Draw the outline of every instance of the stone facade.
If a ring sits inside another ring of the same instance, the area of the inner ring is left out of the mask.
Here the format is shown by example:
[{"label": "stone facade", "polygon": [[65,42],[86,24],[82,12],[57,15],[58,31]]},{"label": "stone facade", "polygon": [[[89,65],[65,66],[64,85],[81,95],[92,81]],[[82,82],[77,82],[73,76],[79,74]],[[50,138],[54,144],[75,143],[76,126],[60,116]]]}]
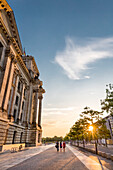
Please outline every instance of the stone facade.
[{"label": "stone facade", "polygon": [[107,122],[105,123],[107,128],[110,132],[111,139],[113,140],[113,116],[109,115],[104,118],[103,119]]},{"label": "stone facade", "polygon": [[35,62],[34,57],[23,54],[21,42],[19,36],[13,11],[6,1],[7,0],[1,0],[0,3],[0,147],[7,144],[24,143],[28,146],[33,146],[37,145],[41,143],[42,130],[41,123],[41,109],[42,105],[41,105],[43,97],[43,93],[46,91],[42,87],[43,83],[39,79],[39,71]]}]

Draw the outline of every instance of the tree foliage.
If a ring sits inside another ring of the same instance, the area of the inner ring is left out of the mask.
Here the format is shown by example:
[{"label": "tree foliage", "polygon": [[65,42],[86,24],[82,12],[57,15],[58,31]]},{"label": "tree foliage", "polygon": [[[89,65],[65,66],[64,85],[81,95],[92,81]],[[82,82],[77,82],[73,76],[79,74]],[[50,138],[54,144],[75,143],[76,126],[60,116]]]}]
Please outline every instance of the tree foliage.
[{"label": "tree foliage", "polygon": [[110,84],[105,86],[107,87],[106,90],[106,97],[103,101],[102,99],[101,102],[102,110],[108,112],[106,113],[110,113],[113,117],[113,85]]},{"label": "tree foliage", "polygon": [[56,136],[52,137],[48,137],[42,138],[42,141],[43,143],[50,142],[63,141],[63,137],[61,136],[59,137]]},{"label": "tree foliage", "polygon": [[[95,140],[95,144],[97,147],[97,141],[98,139],[102,139],[102,138],[106,139],[110,138],[110,132],[107,128],[105,124],[106,122],[103,118],[102,120],[103,111],[99,112],[89,108],[90,107],[85,107],[83,112],[80,115],[80,119],[76,121],[74,125],[70,128],[70,132],[67,134],[68,138],[71,138],[69,139],[77,141],[78,147],[79,145],[79,141],[83,141],[83,145],[85,148],[85,144],[84,141],[88,142],[86,141],[90,140],[89,141],[92,139]],[[93,126],[93,132],[89,131],[89,126]]]}]

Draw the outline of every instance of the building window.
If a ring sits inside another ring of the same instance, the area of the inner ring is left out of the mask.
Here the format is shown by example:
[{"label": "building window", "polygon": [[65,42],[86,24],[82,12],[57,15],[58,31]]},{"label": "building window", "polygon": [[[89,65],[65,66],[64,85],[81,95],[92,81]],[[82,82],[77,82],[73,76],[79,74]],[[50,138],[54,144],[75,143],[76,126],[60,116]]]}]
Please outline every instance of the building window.
[{"label": "building window", "polygon": [[23,132],[21,132],[20,141],[21,144],[22,142]]},{"label": "building window", "polygon": [[18,132],[14,131],[12,143],[13,145],[15,143],[16,133]]},{"label": "building window", "polygon": [[18,104],[19,97],[17,95],[16,98],[15,105],[19,105]]},{"label": "building window", "polygon": [[13,79],[13,85],[15,85],[16,80],[16,76],[14,74]]},{"label": "building window", "polygon": [[23,100],[22,107],[22,111],[24,108],[24,102]]},{"label": "building window", "polygon": [[38,135],[38,143],[40,143],[40,132]]},{"label": "building window", "polygon": [[15,122],[16,114],[16,110],[15,108],[13,114],[14,120]]},{"label": "building window", "polygon": [[1,42],[0,43],[0,61],[1,59],[1,58],[3,50],[3,46]]},{"label": "building window", "polygon": [[21,113],[20,121],[22,121],[23,114]]},{"label": "building window", "polygon": [[20,93],[20,81],[18,84],[18,90]]}]

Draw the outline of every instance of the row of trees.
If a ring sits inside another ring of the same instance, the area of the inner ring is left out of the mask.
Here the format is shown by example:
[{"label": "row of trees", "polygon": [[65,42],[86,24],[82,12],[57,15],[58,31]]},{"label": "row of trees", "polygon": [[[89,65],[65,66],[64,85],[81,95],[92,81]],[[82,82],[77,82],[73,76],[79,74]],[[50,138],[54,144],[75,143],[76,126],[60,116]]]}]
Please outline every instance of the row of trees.
[{"label": "row of trees", "polygon": [[[103,112],[105,111],[111,114],[112,117],[113,115],[113,87],[111,84],[107,86],[106,93],[106,98],[105,100],[101,100],[102,111],[101,112],[93,110],[88,107],[85,107],[83,112],[80,115],[80,117],[71,128],[69,133],[65,136],[64,140],[68,140],[70,139],[76,141],[78,146],[79,146],[79,141],[82,141],[83,145],[84,148],[86,143],[89,141],[93,140],[95,141],[95,145],[96,151],[97,153],[97,147],[98,139],[100,139],[104,138],[105,140],[105,142],[109,137],[110,139],[110,132],[107,128],[105,124],[105,119],[102,119]],[[107,142],[106,141],[106,146],[107,146]]]},{"label": "row of trees", "polygon": [[52,137],[48,137],[42,138],[42,143],[46,143],[59,141],[63,141],[63,137],[61,136],[59,137],[56,136]]}]

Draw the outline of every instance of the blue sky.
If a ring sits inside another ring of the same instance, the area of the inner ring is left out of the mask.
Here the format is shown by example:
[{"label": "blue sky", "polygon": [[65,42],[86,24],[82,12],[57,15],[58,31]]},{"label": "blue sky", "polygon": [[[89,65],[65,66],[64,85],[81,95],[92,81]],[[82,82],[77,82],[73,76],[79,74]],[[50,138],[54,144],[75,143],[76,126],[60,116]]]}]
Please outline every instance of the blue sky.
[{"label": "blue sky", "polygon": [[17,23],[22,44],[26,49],[26,53],[34,56],[40,72],[40,77],[43,81],[46,92],[44,96],[42,118],[43,132],[43,136],[65,135],[69,130],[69,129],[79,117],[79,115],[83,110],[86,105],[94,109],[100,109],[100,99],[105,99],[105,92],[106,84],[113,83],[113,0],[35,0],[31,2],[30,0],[8,0],[8,2],[14,11],[15,16]]}]

